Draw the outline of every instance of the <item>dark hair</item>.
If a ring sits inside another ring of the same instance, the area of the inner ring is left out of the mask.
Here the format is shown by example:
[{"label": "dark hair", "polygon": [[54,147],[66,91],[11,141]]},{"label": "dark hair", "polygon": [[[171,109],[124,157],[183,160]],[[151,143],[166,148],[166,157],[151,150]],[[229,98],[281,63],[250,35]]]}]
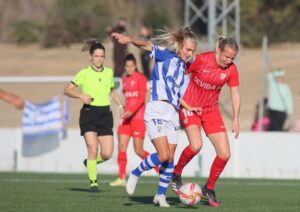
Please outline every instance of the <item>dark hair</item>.
[{"label": "dark hair", "polygon": [[224,51],[226,45],[229,46],[229,47],[237,52],[239,51],[239,48],[237,43],[235,39],[231,38],[219,37],[217,43],[217,48],[218,48],[222,51]]},{"label": "dark hair", "polygon": [[84,44],[81,50],[81,51],[85,51],[89,50],[89,53],[92,55],[95,50],[98,49],[102,49],[105,53],[105,47],[98,41],[94,38],[89,38],[85,40],[84,39]]},{"label": "dark hair", "polygon": [[92,55],[96,49],[102,49],[105,53],[105,47],[99,42],[95,41],[91,46],[89,50],[89,53]]},{"label": "dark hair", "polygon": [[124,57],[124,61],[123,61],[125,65],[126,61],[133,61],[136,65],[136,60],[135,56],[131,53],[129,53]]}]

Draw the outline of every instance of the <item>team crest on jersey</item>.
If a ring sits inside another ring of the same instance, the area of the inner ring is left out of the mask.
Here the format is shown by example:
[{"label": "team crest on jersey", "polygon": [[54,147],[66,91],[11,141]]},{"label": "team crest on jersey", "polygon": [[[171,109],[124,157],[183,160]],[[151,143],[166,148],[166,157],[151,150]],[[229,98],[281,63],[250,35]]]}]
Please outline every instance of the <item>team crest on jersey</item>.
[{"label": "team crest on jersey", "polygon": [[226,78],[226,74],[222,73],[221,74],[220,76],[221,80],[222,80]]}]

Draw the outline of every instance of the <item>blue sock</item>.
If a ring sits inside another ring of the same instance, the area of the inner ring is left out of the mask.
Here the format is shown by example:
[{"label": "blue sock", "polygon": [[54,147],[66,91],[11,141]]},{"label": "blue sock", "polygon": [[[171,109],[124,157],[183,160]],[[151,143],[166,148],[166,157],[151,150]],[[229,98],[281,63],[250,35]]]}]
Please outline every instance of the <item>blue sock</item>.
[{"label": "blue sock", "polygon": [[160,167],[159,180],[159,184],[157,194],[160,195],[165,195],[166,193],[167,188],[171,180],[174,168],[174,164],[173,160],[172,162],[165,161],[167,162],[163,162]]},{"label": "blue sock", "polygon": [[152,169],[154,167],[159,165],[160,163],[160,161],[159,161],[157,153],[154,153],[150,155],[145,158],[136,169],[133,170],[132,173],[133,174],[138,177],[140,177],[141,174],[145,171]]}]

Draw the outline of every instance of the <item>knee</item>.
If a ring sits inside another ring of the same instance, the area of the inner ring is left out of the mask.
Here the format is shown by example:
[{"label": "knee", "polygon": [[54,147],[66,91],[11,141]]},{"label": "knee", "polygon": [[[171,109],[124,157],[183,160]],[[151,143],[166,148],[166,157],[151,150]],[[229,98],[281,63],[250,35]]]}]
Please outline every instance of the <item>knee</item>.
[{"label": "knee", "polygon": [[197,142],[199,143],[190,144],[190,147],[193,151],[198,153],[201,149],[202,147],[202,142]]},{"label": "knee", "polygon": [[101,158],[105,161],[110,159],[112,155],[113,154],[107,153],[102,153],[101,156]]},{"label": "knee", "polygon": [[231,153],[229,152],[225,152],[219,155],[218,156],[222,159],[226,161],[228,161],[230,158],[231,157]]},{"label": "knee", "polygon": [[158,152],[158,157],[160,161],[161,162],[168,161],[170,156],[169,152],[167,151],[159,153]]},{"label": "knee", "polygon": [[93,148],[89,147],[88,150],[88,154],[90,159],[92,159],[97,158],[98,150],[97,148]]}]

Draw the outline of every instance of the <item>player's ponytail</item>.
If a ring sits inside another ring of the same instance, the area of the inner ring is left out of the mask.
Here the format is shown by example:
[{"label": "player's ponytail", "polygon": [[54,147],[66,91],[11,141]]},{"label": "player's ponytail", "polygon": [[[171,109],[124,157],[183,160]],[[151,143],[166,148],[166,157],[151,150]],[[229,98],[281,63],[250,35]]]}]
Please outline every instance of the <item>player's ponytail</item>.
[{"label": "player's ponytail", "polygon": [[102,49],[105,53],[105,47],[98,41],[94,38],[89,38],[85,40],[84,43],[83,47],[82,47],[81,51],[85,51],[89,50],[89,53],[92,55],[95,50],[98,49]]},{"label": "player's ponytail", "polygon": [[153,39],[153,43],[159,46],[162,46],[168,48],[170,51],[177,52],[181,49],[187,39],[189,39],[197,43],[197,37],[189,27],[182,27],[175,31],[169,30],[171,29],[158,30],[161,34],[157,36]]}]

